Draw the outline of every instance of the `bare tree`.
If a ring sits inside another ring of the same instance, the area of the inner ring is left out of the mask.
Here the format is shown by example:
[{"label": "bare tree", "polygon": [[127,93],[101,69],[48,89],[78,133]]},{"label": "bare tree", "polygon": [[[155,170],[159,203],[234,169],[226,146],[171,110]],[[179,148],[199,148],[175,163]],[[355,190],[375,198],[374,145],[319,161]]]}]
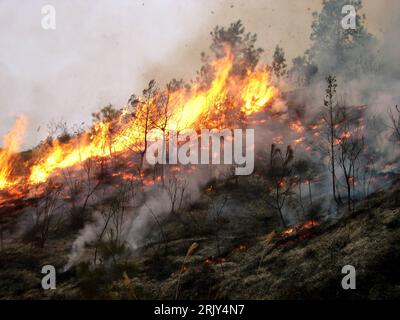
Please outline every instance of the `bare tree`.
[{"label": "bare tree", "polygon": [[39,247],[43,247],[48,239],[51,225],[55,213],[59,207],[58,201],[60,197],[61,188],[57,185],[50,179],[46,184],[42,195],[33,212],[32,219],[33,217],[33,224],[31,228],[25,236],[30,241]]},{"label": "bare tree", "polygon": [[94,135],[100,136],[98,148],[100,148],[101,152],[100,157],[98,157],[97,162],[100,166],[98,174],[99,179],[104,180],[109,173],[108,171],[108,167],[110,160],[113,160],[113,155],[114,151],[113,149],[116,136],[121,128],[120,123],[122,111],[116,109],[110,104],[100,109],[100,111],[92,113],[93,122],[92,131]]},{"label": "bare tree", "polygon": [[174,173],[172,173],[170,177],[167,178],[164,189],[166,189],[168,196],[170,200],[171,208],[170,213],[174,214],[182,208],[185,203],[184,202],[188,185],[188,182],[180,176]]},{"label": "bare tree", "polygon": [[358,177],[357,170],[358,172],[357,162],[364,148],[365,143],[364,141],[364,137],[360,128],[354,126],[351,120],[347,115],[345,110],[345,119],[347,120],[342,123],[340,135],[336,138],[336,142],[338,145],[338,150],[336,157],[338,163],[342,170],[345,179],[347,194],[347,205],[349,211],[355,208],[353,203],[355,192],[356,181]]},{"label": "bare tree", "polygon": [[143,172],[144,158],[147,151],[149,135],[150,131],[156,127],[156,118],[158,113],[157,106],[155,100],[158,94],[158,89],[157,89],[155,80],[151,80],[149,83],[147,88],[143,90],[143,99],[138,98],[134,95],[132,95],[128,102],[129,102],[133,109],[133,116],[135,119],[135,125],[138,130],[138,136],[134,137],[127,137],[128,140],[140,138],[140,141],[128,141],[135,144],[134,149],[137,149],[140,155],[139,174],[141,177]]},{"label": "bare tree", "polygon": [[105,138],[103,148],[108,150],[109,155],[111,156],[113,152],[113,148],[112,150],[115,135],[118,130],[118,125],[117,125],[119,118],[121,114],[120,110],[117,110],[110,104],[100,109],[100,111],[92,113],[93,123],[94,123],[93,130],[99,130],[98,126],[101,125],[100,129],[104,131],[103,133]]},{"label": "bare tree", "polygon": [[[296,182],[298,186],[298,202],[300,205],[302,212],[304,218],[306,214],[304,205],[303,200],[303,196],[302,187],[303,183],[307,180],[306,178],[309,171],[309,162],[304,159],[300,159],[295,162],[294,165],[295,174]],[[310,195],[310,200],[311,198],[311,193],[309,189]]]},{"label": "bare tree", "polygon": [[327,82],[326,95],[324,100],[324,104],[322,116],[324,122],[326,126],[325,134],[327,141],[327,146],[326,150],[329,158],[332,186],[332,191],[333,197],[336,203],[340,203],[340,196],[337,191],[335,159],[336,146],[335,145],[336,137],[338,136],[337,129],[343,119],[341,111],[336,101],[336,95],[337,81],[335,76],[329,75],[326,80]]},{"label": "bare tree", "polygon": [[146,202],[145,205],[148,209],[151,215],[156,223],[158,228],[159,228],[159,233],[160,237],[159,241],[159,245],[158,250],[163,242],[164,245],[164,254],[167,254],[168,250],[168,240],[161,222],[158,216],[153,210]]},{"label": "bare tree", "polygon": [[[170,119],[173,115],[173,110],[170,104],[170,95],[173,91],[178,89],[179,83],[172,81],[168,84],[165,92],[158,95],[156,103],[157,111],[156,119],[155,123],[155,127],[162,131],[162,143],[163,141],[162,150],[162,159],[166,159],[167,154],[166,153],[167,135],[167,131]],[[164,186],[165,165],[161,163],[161,177],[162,185]]]},{"label": "bare tree", "polygon": [[228,198],[229,197],[225,196],[220,199],[216,199],[214,203],[211,205],[210,212],[212,218],[214,235],[217,247],[217,254],[218,258],[221,254],[220,237],[221,228],[222,224],[222,215],[224,208],[228,202]]},{"label": "bare tree", "polygon": [[65,200],[71,204],[70,214],[69,219],[69,223],[72,228],[74,228],[78,226],[81,227],[81,223],[77,223],[77,217],[80,216],[80,212],[78,204],[78,200],[82,192],[83,187],[82,184],[82,180],[73,175],[73,171],[69,168],[64,169],[66,170],[62,170],[62,175],[63,173],[66,194]]},{"label": "bare tree", "polygon": [[364,198],[368,196],[371,192],[372,191],[371,187],[372,187],[376,169],[376,158],[374,154],[370,155],[372,154],[364,156],[365,160],[363,164],[362,163],[363,168],[360,173],[361,179],[360,177],[362,187],[362,191],[363,195]]},{"label": "bare tree", "polygon": [[72,228],[79,229],[83,227],[85,221],[86,213],[89,201],[101,184],[103,177],[101,173],[97,175],[96,166],[100,165],[99,171],[101,172],[103,167],[101,160],[99,163],[96,159],[88,158],[82,165],[82,174],[78,176],[68,168],[63,170],[64,180],[67,186],[68,199],[71,204],[70,219],[70,224]]},{"label": "bare tree", "polygon": [[113,199],[109,205],[103,207],[101,211],[101,216],[103,220],[103,225],[98,235],[95,245],[94,257],[93,261],[96,265],[99,249],[101,249],[102,256],[106,259],[111,258],[114,263],[116,263],[116,257],[125,250],[124,229],[126,217],[126,209],[134,194],[130,180],[127,183],[120,186],[118,194]]},{"label": "bare tree", "polygon": [[397,104],[395,107],[395,110],[390,109],[389,111],[389,115],[391,128],[393,131],[392,135],[395,140],[399,142],[400,142],[400,109]]},{"label": "bare tree", "polygon": [[286,202],[293,194],[292,190],[295,183],[293,161],[294,157],[292,148],[288,146],[285,154],[273,144],[271,146],[270,161],[267,173],[268,184],[267,200],[267,204],[278,212],[282,223],[283,227],[287,227],[283,214],[283,208]]},{"label": "bare tree", "polygon": [[312,184],[315,179],[320,171],[320,169],[317,164],[310,159],[300,159],[294,163],[295,174],[299,184],[299,200],[304,213],[304,205],[302,199],[303,198],[302,185],[306,183],[308,190],[308,194],[309,206],[313,206],[312,188]]},{"label": "bare tree", "polygon": [[[61,143],[65,143],[69,141],[71,137],[71,134],[69,133],[68,126],[66,121],[61,120],[58,122],[52,121],[47,124],[47,132],[48,130],[47,138],[50,143],[53,139],[58,139]],[[38,130],[40,129],[39,127]]]},{"label": "bare tree", "polygon": [[83,203],[81,208],[81,212],[83,217],[83,221],[84,223],[84,219],[89,200],[102,183],[102,175],[98,176],[95,172],[96,160],[92,159],[87,159],[83,164],[83,168],[85,175],[85,177],[83,181],[84,188],[85,190]]}]

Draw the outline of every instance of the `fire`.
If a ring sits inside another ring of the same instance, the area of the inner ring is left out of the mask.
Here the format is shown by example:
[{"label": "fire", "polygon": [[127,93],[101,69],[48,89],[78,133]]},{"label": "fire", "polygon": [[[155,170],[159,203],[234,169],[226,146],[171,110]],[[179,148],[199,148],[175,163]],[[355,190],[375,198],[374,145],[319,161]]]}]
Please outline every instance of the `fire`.
[{"label": "fire", "polygon": [[13,167],[12,158],[14,154],[18,152],[27,123],[27,120],[23,115],[16,120],[15,126],[11,130],[4,138],[3,144],[3,148],[0,152],[0,189],[8,188],[14,186],[19,182],[19,178],[13,178],[12,175],[13,171]]},{"label": "fire", "polygon": [[[214,78],[207,87],[198,83],[192,84],[190,88],[186,87],[169,93],[168,106],[171,110],[171,115],[168,122],[167,131],[181,131],[185,129],[197,129],[200,123],[207,125],[212,128],[224,125],[224,114],[241,114],[248,116],[266,108],[279,93],[277,89],[269,83],[270,76],[266,68],[262,67],[250,70],[243,76],[239,76],[232,73],[234,57],[228,48],[224,57],[213,62],[212,65]],[[67,143],[55,139],[51,145],[43,146],[33,159],[33,163],[28,177],[20,177],[15,181],[10,178],[12,167],[10,161],[11,155],[17,151],[26,120],[18,120],[16,126],[5,138],[4,148],[0,155],[0,189],[7,188],[19,181],[23,181],[28,185],[34,185],[46,182],[48,178],[60,169],[72,167],[81,163],[88,159],[96,159],[106,157],[129,150],[142,151],[144,138],[143,127],[143,116],[147,110],[139,103],[134,116],[125,111],[118,114],[116,119],[104,121],[100,121],[89,131],[73,137]],[[156,98],[147,102],[153,111],[157,109]],[[163,119],[151,119],[156,127]],[[227,99],[234,102],[226,103]],[[167,93],[160,91],[159,95]]]},{"label": "fire", "polygon": [[277,89],[274,87],[269,85],[269,73],[265,70],[260,70],[252,73],[249,71],[247,79],[249,79],[248,83],[244,87],[241,97],[245,103],[241,110],[245,115],[250,115],[262,109],[273,97],[277,95]]},{"label": "fire", "polygon": [[286,237],[297,234],[298,232],[314,228],[314,227],[319,226],[319,222],[315,220],[309,220],[303,224],[296,227],[291,228],[284,230],[281,234],[282,237]]},{"label": "fire", "polygon": [[107,123],[101,123],[95,126],[95,134],[91,136],[87,134],[83,137],[79,139],[75,139],[67,144],[62,144],[56,140],[52,148],[48,154],[35,165],[32,167],[29,181],[31,184],[35,184],[45,182],[51,173],[52,173],[57,169],[67,168],[90,158],[109,156],[111,152],[118,152],[124,150],[125,146],[120,142],[116,140],[114,144],[112,144],[112,148],[109,148],[107,133],[109,126]]},{"label": "fire", "polygon": [[222,257],[216,257],[210,256],[208,257],[203,261],[205,265],[220,264],[225,263],[226,261],[226,259]]},{"label": "fire", "polygon": [[305,128],[302,124],[300,120],[297,120],[293,122],[290,125],[290,129],[298,133],[304,132]]},{"label": "fire", "polygon": [[284,144],[283,143],[283,136],[277,136],[279,137],[275,137],[272,139],[272,143],[278,145]]},{"label": "fire", "polygon": [[295,233],[295,228],[290,228],[288,229],[287,229],[282,232],[282,236],[286,237],[287,236],[291,235]]},{"label": "fire", "polygon": [[285,187],[286,183],[286,179],[284,177],[282,180],[281,178],[278,182],[278,187],[281,189]]},{"label": "fire", "polygon": [[352,136],[352,132],[348,131],[347,132],[343,132],[341,135],[341,139],[347,139],[351,137]]},{"label": "fire", "polygon": [[294,144],[296,145],[300,143],[305,141],[305,137],[301,137],[299,138],[294,140]]},{"label": "fire", "polygon": [[[346,132],[341,133],[340,138],[336,138],[335,141],[335,145],[338,145],[344,142],[348,139],[352,137],[354,133],[355,132],[348,131],[344,131]],[[359,127],[354,130],[355,131],[363,130],[362,129],[362,127]]]},{"label": "fire", "polygon": [[200,117],[203,114],[215,104],[219,101],[223,100],[227,93],[226,87],[226,83],[233,64],[233,57],[231,53],[227,51],[226,57],[216,61],[212,64],[214,69],[216,70],[215,77],[210,88],[205,91],[199,91],[197,84],[192,89],[189,98],[182,97],[182,92],[178,91],[173,95],[172,100],[178,102],[173,112],[172,120],[169,125],[169,129],[178,131],[193,127]]}]

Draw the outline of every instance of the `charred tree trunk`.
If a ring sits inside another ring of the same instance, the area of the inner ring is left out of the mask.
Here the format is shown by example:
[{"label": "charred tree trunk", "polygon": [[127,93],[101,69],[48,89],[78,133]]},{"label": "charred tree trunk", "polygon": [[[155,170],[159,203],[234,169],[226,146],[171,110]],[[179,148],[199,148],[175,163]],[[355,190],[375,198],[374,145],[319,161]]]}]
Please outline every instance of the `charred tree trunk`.
[{"label": "charred tree trunk", "polygon": [[312,181],[308,180],[308,185],[309,197],[310,205],[314,204],[313,203],[312,196],[311,186],[311,182]]},{"label": "charred tree trunk", "polygon": [[302,195],[302,180],[300,179],[298,183],[299,189],[299,198],[300,206],[302,210],[303,217],[305,217],[305,209],[303,204]]},{"label": "charred tree trunk", "polygon": [[327,115],[325,119],[327,123],[329,129],[328,138],[329,146],[330,166],[332,182],[332,192],[334,200],[337,204],[341,203],[340,198],[337,193],[336,179],[335,164],[335,125],[337,124],[336,109],[334,101],[334,96],[335,98],[337,84],[336,79],[334,76],[329,75],[326,80],[327,80],[326,99],[325,97],[324,104]]},{"label": "charred tree trunk", "polygon": [[346,179],[347,195],[347,206],[350,213],[351,210],[351,186],[350,177],[346,175]]}]

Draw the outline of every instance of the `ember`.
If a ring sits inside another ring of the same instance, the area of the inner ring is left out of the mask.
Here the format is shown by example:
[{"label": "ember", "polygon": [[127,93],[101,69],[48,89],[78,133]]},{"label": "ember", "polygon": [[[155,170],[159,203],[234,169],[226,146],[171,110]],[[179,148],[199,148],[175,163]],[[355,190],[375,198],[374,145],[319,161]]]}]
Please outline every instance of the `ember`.
[{"label": "ember", "polygon": [[225,258],[221,257],[217,257],[209,256],[211,257],[207,257],[204,261],[204,264],[209,265],[216,264],[220,264],[225,262],[226,260]]},{"label": "ember", "polygon": [[305,129],[303,125],[301,124],[300,120],[296,120],[296,121],[290,124],[290,126],[291,130],[292,130],[299,133],[303,132]]},{"label": "ember", "polygon": [[320,225],[316,220],[309,220],[303,224],[295,227],[284,230],[281,234],[282,237],[288,237],[294,235],[295,235],[301,231],[307,230],[311,229]]},{"label": "ember", "polygon": [[301,137],[299,138],[294,140],[294,144],[298,144],[304,141],[305,141],[305,137]]}]

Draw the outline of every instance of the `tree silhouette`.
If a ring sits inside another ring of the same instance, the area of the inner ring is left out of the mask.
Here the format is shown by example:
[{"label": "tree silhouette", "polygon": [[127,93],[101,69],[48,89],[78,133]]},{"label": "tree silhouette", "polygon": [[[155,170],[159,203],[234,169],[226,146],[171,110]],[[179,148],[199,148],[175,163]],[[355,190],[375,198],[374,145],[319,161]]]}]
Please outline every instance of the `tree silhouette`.
[{"label": "tree silhouette", "polygon": [[[224,57],[228,48],[234,56],[234,60],[232,73],[240,76],[244,76],[248,70],[253,70],[257,64],[264,49],[256,47],[257,34],[247,33],[246,32],[241,20],[238,21],[234,22],[227,28],[216,26],[211,33],[212,42],[210,46],[210,49],[213,55],[218,59]],[[202,52],[202,60],[204,64],[200,71],[200,76],[204,79],[210,71],[210,64],[206,55]]]},{"label": "tree silhouette", "polygon": [[[311,47],[306,53],[309,57],[311,61],[316,62],[323,75],[343,67],[349,71],[350,76],[352,72],[350,70],[354,70],[354,57],[364,57],[370,59],[367,54],[375,43],[375,39],[367,30],[365,26],[365,16],[359,14],[362,8],[362,0],[323,0],[322,5],[321,13],[313,12],[312,31],[310,37],[312,43]],[[341,22],[344,17],[342,13],[342,8],[346,5],[353,5],[356,12],[356,29],[346,29],[342,27]]]},{"label": "tree silhouette", "polygon": [[279,47],[279,45],[277,45],[274,52],[273,57],[273,59],[271,67],[274,74],[278,80],[282,77],[284,77],[287,73],[287,67],[285,55],[283,48]]},{"label": "tree silhouette", "polygon": [[283,214],[283,208],[286,202],[293,194],[292,190],[295,183],[293,162],[294,158],[293,149],[289,145],[284,154],[281,149],[272,144],[270,154],[270,160],[267,172],[267,176],[269,185],[267,187],[267,204],[278,212],[280,218],[283,226],[285,229],[287,226]]}]

